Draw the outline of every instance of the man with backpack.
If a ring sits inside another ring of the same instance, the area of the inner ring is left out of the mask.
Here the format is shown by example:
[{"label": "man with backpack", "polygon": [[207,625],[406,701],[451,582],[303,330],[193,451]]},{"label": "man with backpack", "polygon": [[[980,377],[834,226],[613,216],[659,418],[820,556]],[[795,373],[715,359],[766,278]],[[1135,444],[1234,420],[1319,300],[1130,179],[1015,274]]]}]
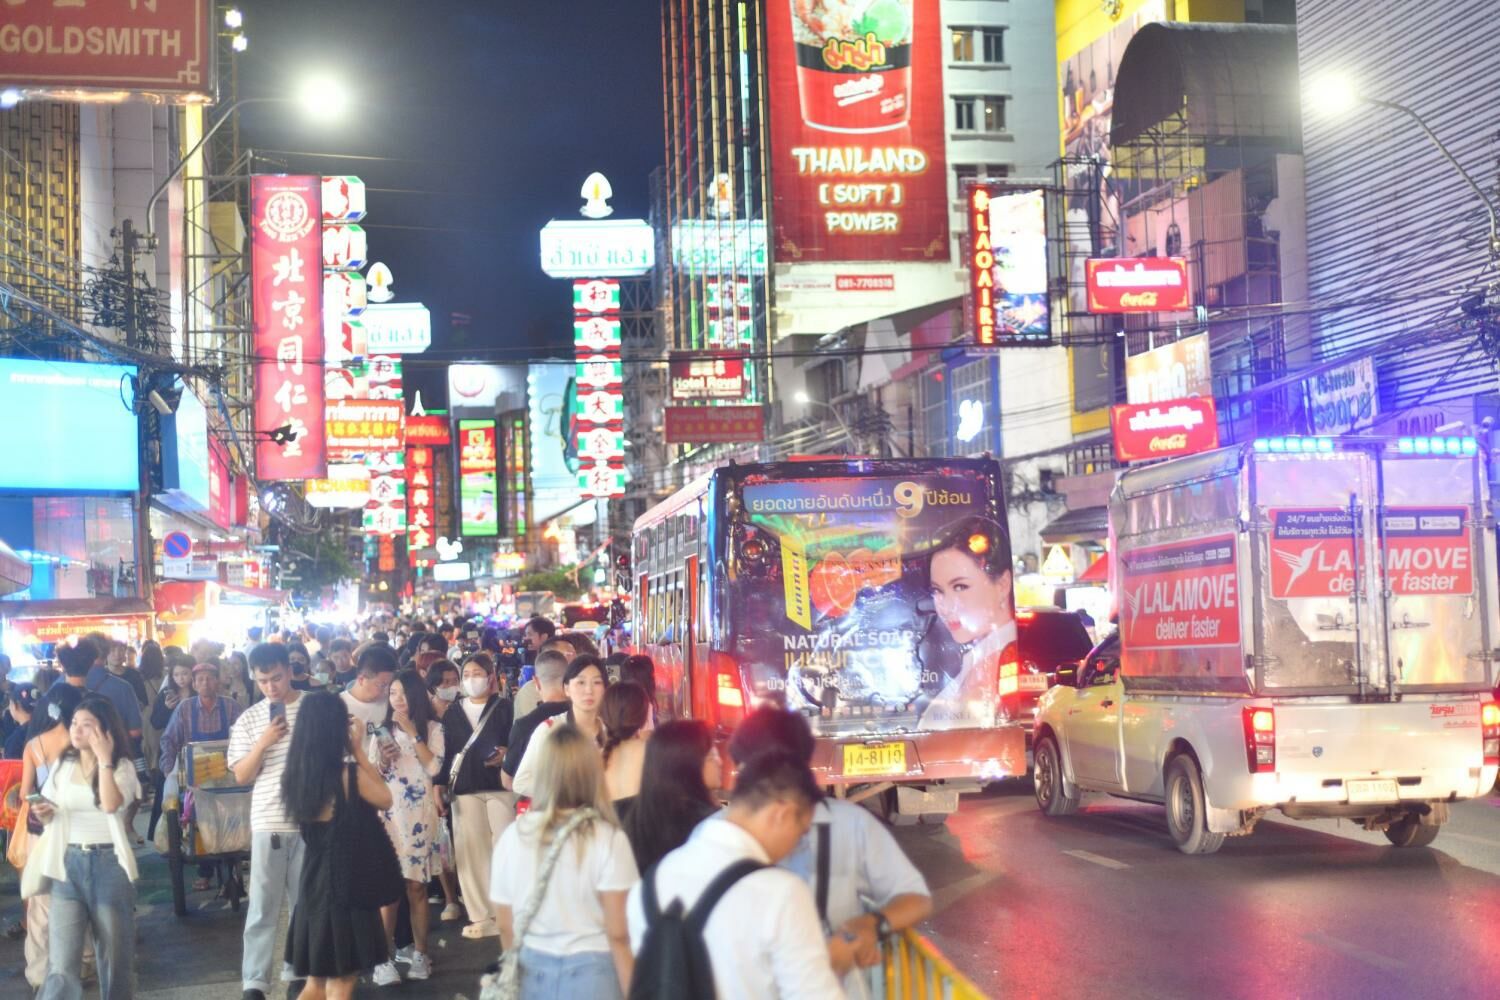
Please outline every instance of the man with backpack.
[{"label": "man with backpack", "polygon": [[821,795],[806,764],[784,750],[755,756],[741,766],[724,819],[705,822],[688,843],[668,854],[629,892],[627,916],[636,963],[630,991],[630,1000],[820,1000],[844,996],[832,969],[811,890],[798,877],[774,866],[794,849],[807,831]]}]

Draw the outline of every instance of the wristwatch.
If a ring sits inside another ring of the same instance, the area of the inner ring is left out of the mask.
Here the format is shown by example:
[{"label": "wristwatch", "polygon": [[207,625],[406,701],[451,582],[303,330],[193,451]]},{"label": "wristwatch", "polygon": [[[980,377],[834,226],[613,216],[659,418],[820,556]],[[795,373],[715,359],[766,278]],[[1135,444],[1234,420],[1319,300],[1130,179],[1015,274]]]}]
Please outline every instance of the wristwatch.
[{"label": "wristwatch", "polygon": [[877,939],[883,939],[892,933],[893,929],[886,915],[880,911],[874,911],[873,914],[877,919],[875,931]]}]

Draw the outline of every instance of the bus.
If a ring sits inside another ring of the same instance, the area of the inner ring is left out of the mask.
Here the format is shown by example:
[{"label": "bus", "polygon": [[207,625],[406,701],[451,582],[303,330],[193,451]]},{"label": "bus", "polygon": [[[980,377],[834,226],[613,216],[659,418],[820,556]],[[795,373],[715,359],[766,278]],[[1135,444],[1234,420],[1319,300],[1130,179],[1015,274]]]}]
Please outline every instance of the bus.
[{"label": "bus", "polygon": [[770,702],[806,716],[818,740],[813,767],[821,783],[855,800],[894,790],[882,799],[897,815],[945,814],[956,810],[959,794],[1000,778],[1026,774],[1025,732],[1002,711],[1002,695],[1019,683],[1013,573],[1001,468],[993,459],[813,459],[761,464],[728,464],[687,486],[642,515],[634,525],[631,559],[634,641],[654,662],[662,717],[702,718],[726,737],[749,709]]}]

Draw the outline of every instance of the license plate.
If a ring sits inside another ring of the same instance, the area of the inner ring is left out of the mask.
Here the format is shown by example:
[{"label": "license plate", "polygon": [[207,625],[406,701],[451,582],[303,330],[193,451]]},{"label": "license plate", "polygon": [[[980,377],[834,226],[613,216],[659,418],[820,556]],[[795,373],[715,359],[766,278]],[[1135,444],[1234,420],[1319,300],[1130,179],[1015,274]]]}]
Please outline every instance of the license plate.
[{"label": "license plate", "polygon": [[1347,801],[1351,803],[1380,803],[1397,801],[1399,797],[1397,781],[1390,779],[1377,779],[1373,780],[1358,780],[1346,781]]},{"label": "license plate", "polygon": [[905,774],[907,770],[905,743],[897,742],[877,745],[850,744],[843,746],[843,774],[861,776]]},{"label": "license plate", "polygon": [[1045,691],[1048,687],[1048,677],[1044,674],[1024,674],[1019,676],[1018,690],[1023,691]]}]

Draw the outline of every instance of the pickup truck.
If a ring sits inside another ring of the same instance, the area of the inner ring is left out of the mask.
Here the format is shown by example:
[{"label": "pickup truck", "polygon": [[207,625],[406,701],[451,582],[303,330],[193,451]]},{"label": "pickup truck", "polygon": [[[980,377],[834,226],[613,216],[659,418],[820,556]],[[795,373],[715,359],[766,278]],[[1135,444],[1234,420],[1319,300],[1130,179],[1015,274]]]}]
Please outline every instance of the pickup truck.
[{"label": "pickup truck", "polygon": [[1484,458],[1474,439],[1277,439],[1125,471],[1114,489],[1109,509],[1120,629],[1091,653],[1075,676],[1065,669],[1039,703],[1034,743],[1036,800],[1044,815],[1060,817],[1077,809],[1083,790],[1164,804],[1169,835],[1184,854],[1212,853],[1274,809],[1293,819],[1341,816],[1383,833],[1396,847],[1425,847],[1436,838],[1452,803],[1488,793],[1500,768],[1500,707],[1492,695],[1500,622],[1492,557],[1496,550]]}]

